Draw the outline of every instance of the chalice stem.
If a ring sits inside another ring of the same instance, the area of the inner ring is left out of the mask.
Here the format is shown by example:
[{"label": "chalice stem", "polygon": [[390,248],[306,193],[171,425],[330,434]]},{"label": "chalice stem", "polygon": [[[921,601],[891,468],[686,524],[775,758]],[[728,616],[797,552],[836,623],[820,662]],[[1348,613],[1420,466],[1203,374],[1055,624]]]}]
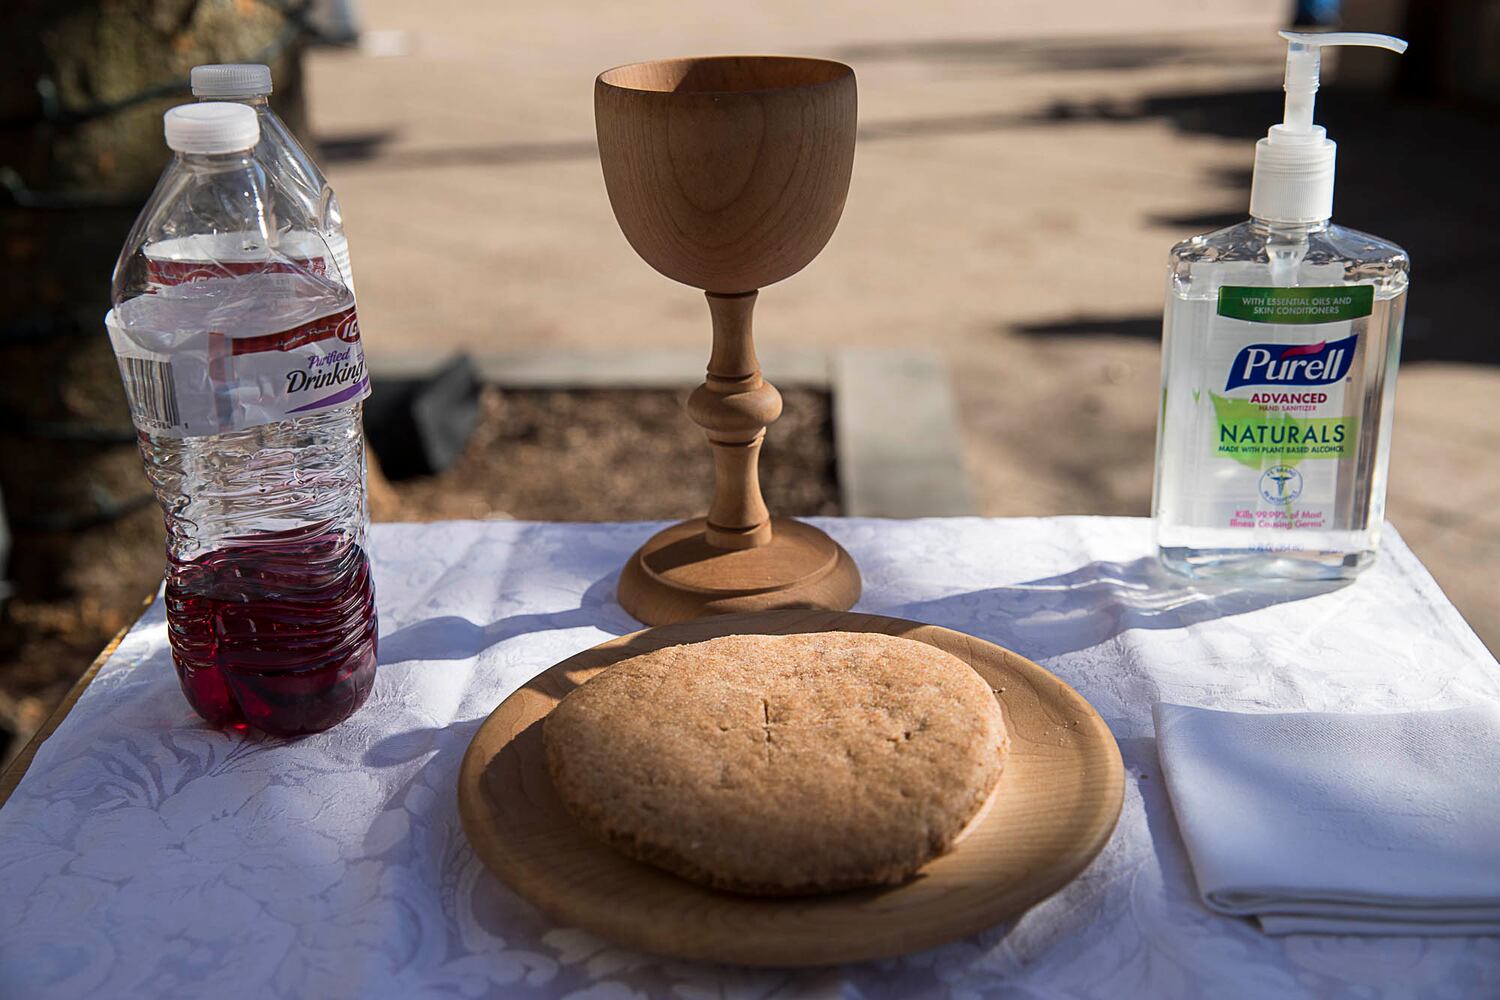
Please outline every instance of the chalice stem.
[{"label": "chalice stem", "polygon": [[708,512],[705,533],[708,544],[725,549],[750,549],[768,544],[772,537],[771,516],[762,497],[758,476],[758,459],[767,426],[780,416],[782,403],[779,391],[762,377],[753,342],[751,318],[757,291],[735,294],[706,293],[713,322],[713,346],[705,383],[695,390],[688,402],[689,414],[705,431],[715,459],[715,493]]}]

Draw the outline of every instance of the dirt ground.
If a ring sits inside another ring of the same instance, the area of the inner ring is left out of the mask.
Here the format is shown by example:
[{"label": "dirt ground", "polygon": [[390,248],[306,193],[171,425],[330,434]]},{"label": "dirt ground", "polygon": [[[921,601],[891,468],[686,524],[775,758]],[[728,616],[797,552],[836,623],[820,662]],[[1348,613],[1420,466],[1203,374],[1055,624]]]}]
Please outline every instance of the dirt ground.
[{"label": "dirt ground", "polygon": [[[1166,251],[1178,240],[1244,219],[1254,143],[1281,114],[1286,1],[989,3],[982,0],[721,4],[668,0],[555,4],[454,0],[441,18],[398,0],[361,3],[368,44],[356,51],[318,53],[309,63],[310,120],[347,217],[370,352],[516,351],[537,348],[630,352],[635,346],[707,348],[701,299],[650,270],[620,236],[601,181],[594,142],[591,85],[600,70],[637,59],[716,52],[790,52],[844,59],[858,73],[861,126],[851,189],[838,232],[806,271],[761,292],[756,338],[767,347],[928,346],[947,359],[958,399],[967,464],[981,512],[995,516],[1094,512],[1145,515],[1149,509]],[[1487,272],[1497,217],[1491,149],[1500,148],[1500,123],[1492,113],[1352,87],[1340,79],[1399,65],[1385,52],[1329,57],[1317,115],[1339,145],[1335,222],[1381,235],[1409,249],[1414,265],[1391,467],[1389,517],[1491,647],[1500,649],[1500,596],[1492,586],[1500,545],[1500,425],[1488,418],[1500,379]],[[1350,30],[1400,30],[1380,19],[1386,4],[1346,2]]]},{"label": "dirt ground", "polygon": [[[578,521],[673,519],[702,515],[713,486],[712,460],[702,433],[681,410],[686,393],[642,390],[554,391],[500,391],[490,386],[483,393],[481,422],[461,459],[444,474],[392,482],[373,497],[372,516],[383,521],[507,517],[520,519]],[[768,503],[779,513],[798,515],[839,514],[828,395],[808,390],[784,390],[784,415],[769,429],[761,460],[762,489]]]}]

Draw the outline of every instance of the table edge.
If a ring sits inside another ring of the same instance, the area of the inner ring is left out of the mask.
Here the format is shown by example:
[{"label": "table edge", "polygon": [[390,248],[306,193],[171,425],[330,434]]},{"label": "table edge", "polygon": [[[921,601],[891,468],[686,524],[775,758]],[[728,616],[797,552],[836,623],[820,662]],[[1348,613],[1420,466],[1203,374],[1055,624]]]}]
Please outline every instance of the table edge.
[{"label": "table edge", "polygon": [[117,632],[68,691],[64,697],[17,755],[0,773],[0,807],[4,806],[27,772],[43,742],[58,729],[105,662],[112,656],[127,635],[155,602],[157,593],[154,589],[143,602],[130,622]]}]

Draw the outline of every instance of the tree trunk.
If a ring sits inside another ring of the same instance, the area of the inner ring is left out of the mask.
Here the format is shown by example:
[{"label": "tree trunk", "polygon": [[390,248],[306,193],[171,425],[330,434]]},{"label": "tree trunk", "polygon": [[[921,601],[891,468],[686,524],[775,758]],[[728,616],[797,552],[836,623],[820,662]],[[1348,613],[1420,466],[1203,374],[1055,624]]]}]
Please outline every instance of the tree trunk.
[{"label": "tree trunk", "polygon": [[191,66],[208,62],[268,62],[278,83],[277,102],[300,124],[300,40],[295,23],[265,0],[5,0],[0,9],[0,189],[0,491],[11,528],[10,580],[15,593],[0,616],[0,661],[17,660],[0,673],[0,715],[4,715],[5,687],[46,699],[88,663],[35,663],[63,632],[95,647],[134,612],[142,594],[160,578],[163,556],[161,516],[149,494],[117,371],[101,322],[109,304],[110,274],[129,227],[170,155],[163,140],[161,116],[168,107],[192,100],[186,83]]}]

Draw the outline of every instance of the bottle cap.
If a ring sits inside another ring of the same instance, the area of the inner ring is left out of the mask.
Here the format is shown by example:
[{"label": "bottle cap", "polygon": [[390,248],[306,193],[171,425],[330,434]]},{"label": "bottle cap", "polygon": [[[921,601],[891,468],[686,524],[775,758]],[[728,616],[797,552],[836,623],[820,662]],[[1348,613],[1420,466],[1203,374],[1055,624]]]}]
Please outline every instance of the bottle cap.
[{"label": "bottle cap", "polygon": [[1266,137],[1257,142],[1250,206],[1252,218],[1291,224],[1320,222],[1332,216],[1336,144],[1327,138],[1325,129],[1313,123],[1314,100],[1319,84],[1321,49],[1326,46],[1353,45],[1380,47],[1399,53],[1407,49],[1406,41],[1388,35],[1348,32],[1302,33],[1283,31],[1278,34],[1288,42],[1284,89],[1286,94],[1283,123],[1271,126]]},{"label": "bottle cap", "polygon": [[260,132],[258,118],[254,109],[246,105],[231,103],[200,103],[174,107],[165,114],[164,122],[167,145],[175,152],[213,154],[253,149],[259,141]]},{"label": "bottle cap", "polygon": [[271,72],[268,66],[261,64],[207,64],[194,67],[189,75],[193,94],[198,97],[226,97],[270,95],[273,91]]}]

